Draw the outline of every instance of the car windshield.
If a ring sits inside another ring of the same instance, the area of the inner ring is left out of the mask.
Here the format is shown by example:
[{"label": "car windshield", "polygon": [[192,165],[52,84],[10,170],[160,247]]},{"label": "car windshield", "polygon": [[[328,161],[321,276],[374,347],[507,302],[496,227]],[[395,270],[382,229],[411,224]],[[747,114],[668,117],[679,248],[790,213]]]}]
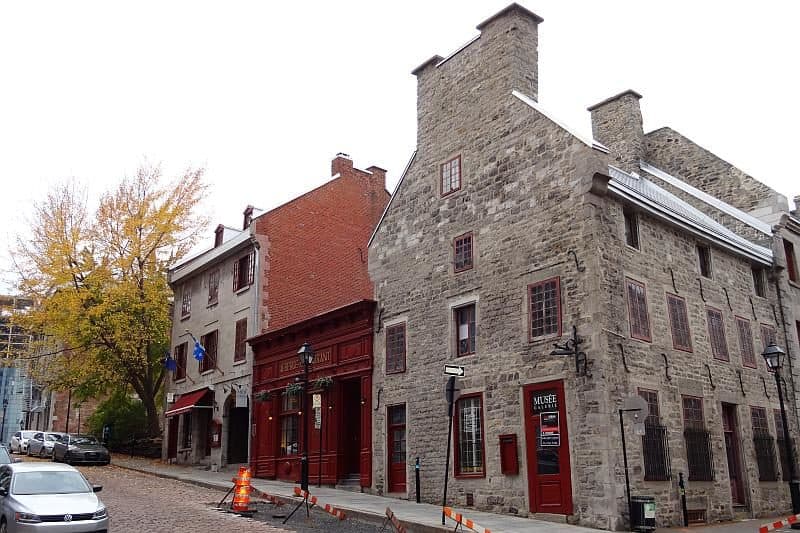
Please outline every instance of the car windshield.
[{"label": "car windshield", "polygon": [[12,462],[7,450],[5,447],[0,447],[0,464],[9,464]]},{"label": "car windshield", "polygon": [[35,433],[36,432],[30,431],[23,431],[22,434],[22,438],[24,439],[28,439],[32,438]]},{"label": "car windshield", "polygon": [[49,441],[59,441],[61,440],[61,436],[56,434],[47,434],[46,436],[46,440]]},{"label": "car windshield", "polygon": [[96,445],[97,441],[94,437],[88,436],[76,436],[70,438],[70,444],[81,445]]},{"label": "car windshield", "polygon": [[14,475],[12,483],[11,494],[20,495],[63,494],[92,492],[92,490],[80,473],[75,471],[41,471],[18,472]]}]

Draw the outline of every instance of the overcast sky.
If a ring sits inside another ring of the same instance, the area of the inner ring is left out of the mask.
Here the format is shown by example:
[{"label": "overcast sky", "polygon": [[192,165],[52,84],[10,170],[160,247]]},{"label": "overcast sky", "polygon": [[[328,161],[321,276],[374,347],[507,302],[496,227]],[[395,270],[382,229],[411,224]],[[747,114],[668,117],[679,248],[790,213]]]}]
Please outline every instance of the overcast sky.
[{"label": "overcast sky", "polygon": [[[374,164],[389,170],[387,187],[392,191],[416,143],[416,80],[409,72],[433,54],[447,56],[478,33],[475,26],[507,5],[508,0],[452,0],[255,2],[207,2],[196,1],[0,2],[0,182],[3,188],[0,216],[0,269],[9,269],[8,247],[15,234],[25,231],[31,205],[54,184],[73,177],[87,184],[93,199],[145,161],[160,163],[169,176],[188,166],[205,166],[212,191],[205,208],[215,223],[238,226],[247,203],[268,210],[328,180],[333,155],[346,151],[361,169]],[[527,0],[520,3],[544,18],[539,35],[539,99],[545,110],[577,130],[590,133],[588,106],[628,88],[641,92],[645,131],[669,125],[790,198],[800,193],[797,165],[798,81],[800,2],[601,1]],[[11,291],[6,272],[0,291]],[[206,245],[214,241],[210,227]]]}]

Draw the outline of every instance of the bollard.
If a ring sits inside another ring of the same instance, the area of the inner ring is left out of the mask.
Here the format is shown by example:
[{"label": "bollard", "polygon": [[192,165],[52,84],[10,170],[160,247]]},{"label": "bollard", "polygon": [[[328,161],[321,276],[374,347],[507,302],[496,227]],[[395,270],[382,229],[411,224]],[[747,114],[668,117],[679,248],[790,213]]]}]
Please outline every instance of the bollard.
[{"label": "bollard", "polygon": [[421,503],[420,488],[420,462],[419,457],[416,458],[415,469],[416,495],[416,503]]},{"label": "bollard", "polygon": [[679,494],[680,494],[684,527],[688,527],[688,512],[686,500],[685,487],[683,474],[681,471],[679,474]]}]

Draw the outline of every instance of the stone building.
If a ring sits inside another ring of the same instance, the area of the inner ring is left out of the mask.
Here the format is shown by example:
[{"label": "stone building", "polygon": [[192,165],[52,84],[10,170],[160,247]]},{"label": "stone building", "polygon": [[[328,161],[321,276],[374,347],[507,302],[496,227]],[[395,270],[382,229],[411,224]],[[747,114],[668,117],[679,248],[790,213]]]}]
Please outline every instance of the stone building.
[{"label": "stone building", "polygon": [[[690,518],[705,521],[773,514],[789,509],[783,454],[775,381],[760,354],[771,340],[785,348],[794,371],[798,348],[790,297],[785,262],[769,216],[789,227],[792,218],[781,196],[669,129],[643,134],[637,94],[629,91],[591,107],[594,138],[582,137],[547,114],[537,100],[537,30],[542,18],[515,3],[477,26],[481,34],[447,58],[435,56],[413,71],[418,81],[418,145],[369,244],[369,266],[377,300],[373,395],[380,398],[373,415],[373,491],[403,497],[415,497],[409,476],[416,458],[420,459],[422,500],[441,502],[448,436],[443,364],[464,366],[454,411],[448,500],[458,505],[618,530],[628,522],[619,410],[638,397],[646,400],[647,412],[623,415],[632,494],[656,496],[659,526],[681,524],[678,478],[684,474]],[[793,374],[785,373],[789,407],[795,401]],[[791,409],[790,431],[797,432],[797,412]]]},{"label": "stone building", "polygon": [[[177,368],[166,383],[165,435],[162,454],[166,459],[179,463],[217,465],[245,463],[249,460],[250,426],[249,400],[251,385],[252,354],[245,340],[259,330],[261,291],[259,272],[263,271],[263,257],[259,252],[264,240],[256,235],[252,221],[254,208],[248,206],[244,213],[243,230],[218,226],[215,232],[214,247],[172,268],[169,273],[169,281],[175,295],[173,310],[172,347],[171,353]],[[203,347],[205,354],[200,362],[194,357],[196,343]]]}]

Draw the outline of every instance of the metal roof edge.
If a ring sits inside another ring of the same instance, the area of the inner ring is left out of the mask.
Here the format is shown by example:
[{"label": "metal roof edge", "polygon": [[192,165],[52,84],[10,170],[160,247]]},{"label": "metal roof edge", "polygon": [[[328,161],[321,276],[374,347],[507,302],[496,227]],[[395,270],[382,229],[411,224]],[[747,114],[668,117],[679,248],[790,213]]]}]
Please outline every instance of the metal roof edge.
[{"label": "metal roof edge", "polygon": [[640,161],[640,168],[644,171],[670,184],[730,216],[767,235],[772,236],[772,227],[768,224],[712,195],[709,194],[658,168],[643,161]]},{"label": "metal roof edge", "polygon": [[773,261],[772,251],[767,248],[753,244],[752,248],[748,248],[706,228],[690,221],[641,195],[618,182],[611,180],[609,184],[609,191],[617,196],[633,203],[666,222],[686,230],[693,234],[710,240],[722,247],[736,254],[758,262],[766,266],[771,266]]},{"label": "metal roof edge", "polygon": [[367,248],[370,247],[389,209],[392,204],[399,189],[404,180],[407,173],[417,154],[417,150],[414,151],[405,167],[401,176],[391,196],[368,241]]}]

